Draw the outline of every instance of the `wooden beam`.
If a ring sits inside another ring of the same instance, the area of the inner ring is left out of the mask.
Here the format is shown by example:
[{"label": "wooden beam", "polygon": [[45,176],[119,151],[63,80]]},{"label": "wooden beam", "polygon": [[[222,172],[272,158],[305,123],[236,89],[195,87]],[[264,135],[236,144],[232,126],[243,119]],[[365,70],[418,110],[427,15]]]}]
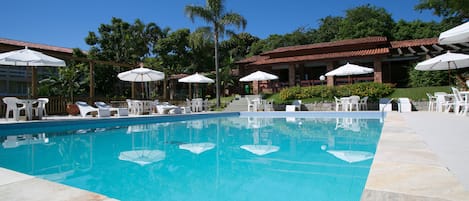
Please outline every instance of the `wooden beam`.
[{"label": "wooden beam", "polygon": [[435,44],[433,44],[432,47],[438,51],[440,52],[445,50],[441,47]]},{"label": "wooden beam", "polygon": [[448,46],[454,49],[455,50],[457,50],[462,49],[452,44],[447,44],[447,46]]},{"label": "wooden beam", "polygon": [[401,49],[402,48],[397,48],[397,52],[398,50],[399,55],[403,55],[403,53]]},{"label": "wooden beam", "polygon": [[469,47],[469,43],[467,42],[463,42],[465,43],[458,43],[461,45],[467,47]]},{"label": "wooden beam", "polygon": [[422,46],[419,47],[425,52],[428,53],[429,51],[426,47],[422,45]]},{"label": "wooden beam", "polygon": [[414,54],[417,52],[411,47],[406,48],[413,54]]}]

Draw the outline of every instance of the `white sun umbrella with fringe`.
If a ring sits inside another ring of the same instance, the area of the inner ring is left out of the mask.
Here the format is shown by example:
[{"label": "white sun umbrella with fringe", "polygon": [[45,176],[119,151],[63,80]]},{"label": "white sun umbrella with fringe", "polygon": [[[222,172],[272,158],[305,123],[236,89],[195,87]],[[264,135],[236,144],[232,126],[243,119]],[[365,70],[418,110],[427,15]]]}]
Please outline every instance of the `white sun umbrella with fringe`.
[{"label": "white sun umbrella with fringe", "polygon": [[[203,75],[198,73],[195,73],[195,74],[179,79],[178,82],[185,83],[204,83],[212,83],[216,82],[214,80]],[[189,92],[190,94],[192,93],[190,92]]]},{"label": "white sun umbrella with fringe", "polygon": [[[40,52],[28,49],[26,46],[25,49],[18,50],[2,53],[0,55],[0,65],[17,66],[27,66],[34,67],[39,66],[62,67],[66,66],[66,64],[63,60],[44,54]],[[36,96],[37,89],[36,85],[36,81],[37,73],[35,69],[36,68],[32,68],[32,92],[33,96]]]},{"label": "white sun umbrella with fringe", "polygon": [[[258,81],[274,80],[278,79],[278,76],[268,73],[261,71],[257,71],[255,72],[250,74],[246,76],[239,79],[239,81],[244,82]],[[259,82],[258,83],[258,89],[259,87]],[[259,88],[258,91],[259,93]]]},{"label": "white sun umbrella with fringe", "polygon": [[348,63],[346,64],[341,66],[325,74],[327,76],[348,76],[349,82],[350,83],[351,82],[350,77],[352,75],[357,75],[373,73],[375,69]]},{"label": "white sun umbrella with fringe", "polygon": [[[165,78],[165,74],[162,72],[150,69],[143,67],[143,63],[139,68],[137,68],[128,71],[122,72],[118,74],[118,78],[123,81],[136,82],[141,82],[142,84],[142,91],[143,89],[143,82],[147,82],[163,80]],[[142,93],[142,98],[144,94],[145,93]]]},{"label": "white sun umbrella with fringe", "polygon": [[278,79],[278,76],[268,73],[261,71],[257,71],[255,72],[250,74],[244,77],[240,78],[239,82],[240,81],[245,82],[255,81],[259,81],[272,80]]},{"label": "white sun umbrella with fringe", "polygon": [[439,44],[451,44],[458,43],[469,42],[469,22],[465,23],[448,30],[441,33],[438,40]]},{"label": "white sun umbrella with fringe", "polygon": [[0,55],[0,64],[4,65],[19,66],[47,66],[58,67],[67,66],[63,60],[44,54],[40,52],[28,49],[26,46],[25,49],[18,50],[2,53]]},{"label": "white sun umbrella with fringe", "polygon": [[427,60],[418,63],[415,68],[416,70],[425,71],[447,70],[448,70],[448,82],[450,82],[451,77],[449,72],[453,69],[465,68],[469,67],[469,55],[457,53],[452,53],[448,51],[447,53],[443,54]]},{"label": "white sun umbrella with fringe", "polygon": [[142,67],[141,67],[127,71],[119,73],[118,76],[119,79],[124,81],[135,82],[147,82],[154,81],[163,80],[165,77],[164,73],[154,70]]},{"label": "white sun umbrella with fringe", "polygon": [[427,60],[418,63],[415,68],[417,70],[425,71],[446,70],[456,69],[469,67],[469,55],[457,53],[452,53],[448,51],[447,53],[443,54]]}]

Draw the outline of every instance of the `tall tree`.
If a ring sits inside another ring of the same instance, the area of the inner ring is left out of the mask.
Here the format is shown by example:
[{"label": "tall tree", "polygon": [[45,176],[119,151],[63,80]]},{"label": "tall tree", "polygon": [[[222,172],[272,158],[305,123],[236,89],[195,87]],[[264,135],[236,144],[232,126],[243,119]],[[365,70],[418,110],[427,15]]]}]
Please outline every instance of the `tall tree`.
[{"label": "tall tree", "polygon": [[218,51],[219,37],[227,33],[232,33],[234,32],[225,28],[231,25],[244,29],[247,23],[247,20],[239,14],[232,12],[227,12],[225,8],[225,0],[206,0],[206,6],[189,5],[185,7],[185,11],[189,18],[194,21],[195,17],[199,17],[207,23],[211,25],[210,29],[212,29],[214,39],[215,59],[216,83],[216,103],[217,107],[220,107],[220,82],[218,56]]},{"label": "tall tree", "polygon": [[439,23],[433,22],[425,22],[418,20],[413,21],[409,22],[407,21],[401,20],[396,23],[393,29],[393,36],[394,40],[407,40],[414,39],[427,38],[438,37],[439,33],[443,31],[441,26]]},{"label": "tall tree", "polygon": [[341,25],[338,34],[338,39],[344,39],[359,38],[371,36],[385,36],[392,39],[392,35],[391,31],[394,25],[394,22],[390,14],[383,8],[378,8],[373,6],[369,5],[360,6],[346,11],[346,16],[341,23]]},{"label": "tall tree", "polygon": [[446,21],[451,22],[455,24],[459,24],[469,19],[469,0],[421,0],[415,7],[416,10],[432,10],[434,15],[441,17],[443,17]]},{"label": "tall tree", "polygon": [[339,32],[341,24],[344,18],[340,17],[327,16],[327,17],[320,19],[320,25],[316,32],[316,40],[313,42],[329,42],[335,40]]},{"label": "tall tree", "polygon": [[[118,18],[111,18],[111,24],[101,24],[97,33],[91,31],[85,39],[86,43],[91,46],[89,52],[89,57],[96,59],[111,61],[122,63],[136,64],[142,61],[145,56],[148,56],[150,48],[154,46],[160,37],[161,33],[161,29],[154,23],[146,24],[139,20],[135,20],[133,25]],[[111,66],[107,66],[97,65],[95,69],[96,79],[95,78],[97,92],[108,94],[110,93],[109,86],[114,86],[118,82],[116,69]],[[121,90],[114,88],[116,94],[122,94]]]}]

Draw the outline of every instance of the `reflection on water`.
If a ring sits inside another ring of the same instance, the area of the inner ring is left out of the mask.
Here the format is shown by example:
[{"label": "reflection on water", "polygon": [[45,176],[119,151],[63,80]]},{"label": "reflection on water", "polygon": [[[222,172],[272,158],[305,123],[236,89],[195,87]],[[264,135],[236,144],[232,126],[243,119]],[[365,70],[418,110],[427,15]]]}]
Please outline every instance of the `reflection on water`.
[{"label": "reflection on water", "polygon": [[251,118],[220,118],[164,123],[152,123],[108,128],[71,130],[64,132],[44,132],[33,134],[0,137],[3,146],[0,150],[0,166],[54,181],[104,194],[122,200],[312,200],[359,200],[363,189],[382,126],[378,119],[370,120],[349,119],[277,118]]}]

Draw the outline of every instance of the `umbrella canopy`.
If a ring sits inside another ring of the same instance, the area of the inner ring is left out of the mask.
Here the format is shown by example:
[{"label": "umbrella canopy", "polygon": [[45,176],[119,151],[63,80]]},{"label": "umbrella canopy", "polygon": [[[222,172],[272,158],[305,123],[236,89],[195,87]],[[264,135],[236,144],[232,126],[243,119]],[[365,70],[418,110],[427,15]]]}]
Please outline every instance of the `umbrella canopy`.
[{"label": "umbrella canopy", "polygon": [[327,76],[344,76],[357,75],[366,74],[374,72],[373,68],[370,68],[357,65],[348,63],[344,65],[337,68],[325,74]]},{"label": "umbrella canopy", "polygon": [[[178,82],[187,83],[213,83],[216,82],[212,79],[200,74],[196,73],[195,74],[179,79]],[[189,87],[189,94],[192,94],[190,86]],[[198,90],[198,85],[196,85],[196,93]]]},{"label": "umbrella canopy", "polygon": [[179,148],[182,149],[187,150],[195,154],[200,154],[206,151],[213,149],[215,146],[215,144],[213,143],[206,142],[202,143],[193,143],[183,144],[179,145]]},{"label": "umbrella canopy", "polygon": [[127,151],[121,152],[119,156],[119,160],[121,160],[133,162],[138,164],[142,166],[160,161],[164,159],[165,159],[165,153],[164,151],[156,150],[133,150],[131,151]]},{"label": "umbrella canopy", "polygon": [[447,53],[440,55],[430,59],[424,61],[417,64],[415,68],[417,70],[425,71],[444,70],[463,68],[469,67],[469,55],[456,53],[452,53],[448,51]]},{"label": "umbrella canopy", "polygon": [[37,51],[31,50],[26,47],[24,48],[26,49],[17,50],[4,53],[0,53],[0,64],[4,65],[21,66],[52,66],[57,67],[66,66],[65,62],[63,60],[53,57],[49,56]]},{"label": "umbrella canopy", "polygon": [[451,44],[456,43],[469,42],[469,22],[467,22],[465,23],[460,25],[441,33],[438,40],[439,44]]},{"label": "umbrella canopy", "polygon": [[214,83],[214,80],[203,75],[196,73],[195,74],[179,79],[178,82],[187,83]]},{"label": "umbrella canopy", "polygon": [[142,67],[141,67],[127,71],[119,73],[118,76],[119,79],[124,81],[135,82],[145,82],[156,81],[164,79],[165,77],[164,73],[150,69]]},{"label": "umbrella canopy", "polygon": [[278,146],[268,145],[241,145],[240,148],[250,152],[257,155],[261,155],[260,156],[275,152],[276,152],[280,149],[279,148]]},{"label": "umbrella canopy", "polygon": [[240,81],[245,82],[256,81],[273,80],[278,79],[278,76],[268,73],[261,71],[257,71],[255,72],[250,74],[244,77],[240,78],[239,82]]},{"label": "umbrella canopy", "polygon": [[367,160],[371,159],[374,157],[373,153],[362,151],[341,150],[328,150],[327,152],[331,154],[337,158],[341,160],[345,161],[349,163],[353,163]]},{"label": "umbrella canopy", "polygon": [[31,84],[32,94],[35,98],[37,94],[36,79],[37,75],[36,66],[47,66],[58,67],[67,66],[63,60],[44,54],[40,52],[28,49],[26,46],[25,49],[18,50],[2,53],[0,55],[0,65],[19,66],[31,66],[32,73],[31,80],[32,86]]}]

